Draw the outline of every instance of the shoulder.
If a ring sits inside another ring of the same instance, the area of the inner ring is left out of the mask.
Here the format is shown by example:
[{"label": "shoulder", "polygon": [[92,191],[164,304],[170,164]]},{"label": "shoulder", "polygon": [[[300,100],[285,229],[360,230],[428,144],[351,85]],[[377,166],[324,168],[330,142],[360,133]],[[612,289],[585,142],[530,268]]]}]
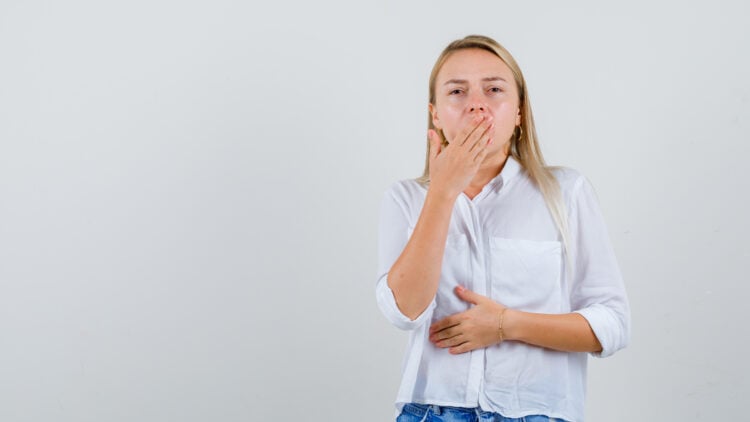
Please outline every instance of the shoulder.
[{"label": "shoulder", "polygon": [[585,178],[581,172],[575,169],[569,167],[561,166],[550,166],[549,169],[553,174],[558,181],[560,185],[561,189],[567,189],[571,188],[580,183]]},{"label": "shoulder", "polygon": [[561,193],[566,203],[570,203],[573,199],[581,194],[591,191],[591,185],[588,179],[579,171],[569,167],[559,166],[549,167],[559,184]]},{"label": "shoulder", "polygon": [[426,194],[426,187],[421,184],[415,179],[403,179],[391,184],[385,192],[384,196],[403,201],[410,201],[414,199],[423,199]]},{"label": "shoulder", "polygon": [[426,196],[427,189],[415,179],[404,179],[393,183],[388,187],[384,193],[383,200],[383,205],[390,204],[395,204],[409,215],[410,210],[420,209]]}]

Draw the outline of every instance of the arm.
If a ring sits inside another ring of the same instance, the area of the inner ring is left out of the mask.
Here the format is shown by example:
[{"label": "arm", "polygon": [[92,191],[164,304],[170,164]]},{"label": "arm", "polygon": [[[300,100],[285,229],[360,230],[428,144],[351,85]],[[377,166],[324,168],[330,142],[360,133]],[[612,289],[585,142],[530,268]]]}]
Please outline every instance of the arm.
[{"label": "arm", "polygon": [[437,195],[432,191],[428,191],[420,216],[412,234],[403,251],[389,271],[387,280],[388,286],[393,292],[399,310],[406,316],[412,320],[416,319],[428,306],[436,294],[438,285],[449,224],[455,198]]},{"label": "arm", "polygon": [[570,302],[572,310],[586,319],[601,345],[601,351],[592,354],[597,357],[606,357],[627,346],[630,338],[630,310],[623,280],[596,195],[591,185],[586,178],[580,176],[573,193],[569,222],[569,227],[573,244],[571,248],[571,259],[573,263],[573,276],[570,289]]},{"label": "arm", "polygon": [[508,309],[505,314],[503,330],[506,340],[515,340],[538,346],[561,351],[572,352],[600,352],[602,347],[587,320],[581,315],[577,313],[559,314],[551,314],[531,313]]},{"label": "arm", "polygon": [[392,291],[399,309],[404,315],[413,320],[417,318],[430,304],[437,292],[446,240],[453,208],[457,197],[467,186],[476,173],[486,154],[486,146],[489,142],[489,130],[492,124],[491,119],[474,119],[457,138],[465,141],[452,143],[445,148],[441,148],[441,141],[436,132],[430,130],[430,186],[419,218],[412,234],[403,251],[388,272],[388,286]]},{"label": "arm", "polygon": [[560,314],[547,314],[524,312],[507,308],[487,297],[459,287],[455,292],[461,299],[474,305],[467,311],[449,316],[434,324],[430,330],[430,339],[437,347],[450,348],[450,353],[458,354],[510,340],[520,341],[537,346],[567,352],[599,352],[602,348],[587,321],[582,315],[576,313]]}]

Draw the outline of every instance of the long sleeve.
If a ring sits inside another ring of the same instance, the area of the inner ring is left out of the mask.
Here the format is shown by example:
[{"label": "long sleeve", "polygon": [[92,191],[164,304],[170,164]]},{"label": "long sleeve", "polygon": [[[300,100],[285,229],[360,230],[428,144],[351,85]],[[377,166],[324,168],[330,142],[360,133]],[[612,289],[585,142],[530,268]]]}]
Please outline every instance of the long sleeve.
[{"label": "long sleeve", "polygon": [[573,188],[569,219],[570,225],[571,255],[573,266],[571,288],[571,309],[586,318],[602,346],[602,352],[592,354],[598,357],[606,357],[627,346],[630,340],[630,310],[622,277],[599,205],[594,190],[586,178],[581,176]]},{"label": "long sleeve", "polygon": [[378,306],[385,317],[395,326],[404,330],[413,330],[423,325],[430,317],[436,305],[434,298],[430,304],[416,319],[412,320],[403,314],[399,309],[392,291],[389,287],[387,282],[388,272],[402,252],[408,240],[410,226],[408,209],[406,203],[397,197],[406,193],[402,183],[397,183],[386,192],[382,201],[380,213],[378,245],[378,274],[376,288],[376,295]]}]

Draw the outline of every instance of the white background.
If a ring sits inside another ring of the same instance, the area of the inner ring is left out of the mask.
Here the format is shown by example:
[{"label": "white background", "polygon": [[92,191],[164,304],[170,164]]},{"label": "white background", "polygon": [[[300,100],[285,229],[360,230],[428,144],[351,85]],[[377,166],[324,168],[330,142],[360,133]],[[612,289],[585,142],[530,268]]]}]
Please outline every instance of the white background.
[{"label": "white background", "polygon": [[383,191],[392,181],[421,174],[425,146],[427,85],[430,67],[446,43],[474,32],[494,37],[513,53],[526,74],[546,161],[576,168],[589,177],[598,192],[631,299],[634,332],[631,347],[606,360],[590,360],[587,418],[591,421],[669,420],[714,421],[745,417],[748,392],[747,328],[750,149],[750,8],[746,1],[680,2],[395,2],[298,1],[257,3],[236,1],[0,1],[0,421],[108,421],[391,420],[406,337],[380,315],[374,300],[377,214]]}]

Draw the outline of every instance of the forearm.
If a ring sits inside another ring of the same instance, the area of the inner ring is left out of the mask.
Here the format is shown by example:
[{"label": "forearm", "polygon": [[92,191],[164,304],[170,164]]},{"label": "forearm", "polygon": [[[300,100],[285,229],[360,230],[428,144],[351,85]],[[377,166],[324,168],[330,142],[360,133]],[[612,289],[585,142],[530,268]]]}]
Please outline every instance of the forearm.
[{"label": "forearm", "polygon": [[503,331],[506,340],[515,340],[538,346],[561,351],[572,352],[601,352],[602,347],[586,319],[578,313],[558,314],[546,314],[525,312],[507,309],[504,316]]},{"label": "forearm", "polygon": [[425,310],[436,294],[439,282],[445,245],[455,197],[428,191],[420,216],[412,234],[403,251],[388,273],[388,286],[392,290],[400,311],[409,318],[414,319]]}]

